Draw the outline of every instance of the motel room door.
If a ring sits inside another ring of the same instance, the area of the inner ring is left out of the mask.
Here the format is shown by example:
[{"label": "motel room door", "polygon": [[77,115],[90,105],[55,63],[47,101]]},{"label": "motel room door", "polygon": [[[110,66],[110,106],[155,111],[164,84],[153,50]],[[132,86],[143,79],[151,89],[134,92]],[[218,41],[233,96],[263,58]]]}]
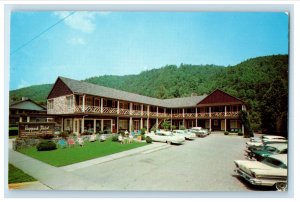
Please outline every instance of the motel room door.
[{"label": "motel room door", "polygon": [[74,128],[73,126],[74,130],[74,133],[78,135],[79,135],[81,131],[80,130],[80,126],[81,124],[79,119],[74,119]]},{"label": "motel room door", "polygon": [[225,131],[225,120],[221,120],[221,130],[224,131]]}]

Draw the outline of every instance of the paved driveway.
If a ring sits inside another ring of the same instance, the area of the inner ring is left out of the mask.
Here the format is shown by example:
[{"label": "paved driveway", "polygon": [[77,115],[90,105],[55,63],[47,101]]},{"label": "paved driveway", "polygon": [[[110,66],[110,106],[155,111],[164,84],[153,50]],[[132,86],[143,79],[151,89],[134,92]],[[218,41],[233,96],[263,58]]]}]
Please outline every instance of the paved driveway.
[{"label": "paved driveway", "polygon": [[236,178],[233,171],[234,167],[233,160],[238,159],[244,159],[243,153],[247,139],[237,136],[226,136],[222,133],[214,133],[205,138],[199,138],[193,141],[186,142],[185,145],[173,145],[162,150],[146,153],[146,152],[105,163],[70,171],[70,174],[76,175],[95,184],[98,184],[101,190],[153,190],[157,191],[161,190],[168,191],[248,191],[253,190],[253,187],[248,187],[246,183]]}]

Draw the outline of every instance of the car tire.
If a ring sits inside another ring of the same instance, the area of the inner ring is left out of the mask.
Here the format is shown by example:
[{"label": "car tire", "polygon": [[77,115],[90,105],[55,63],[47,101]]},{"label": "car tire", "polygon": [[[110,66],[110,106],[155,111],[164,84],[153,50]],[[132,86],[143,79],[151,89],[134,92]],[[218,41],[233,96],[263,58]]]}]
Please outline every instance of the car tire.
[{"label": "car tire", "polygon": [[275,182],[275,187],[277,191],[286,191],[287,189],[287,183],[285,182],[277,182],[276,184]]}]

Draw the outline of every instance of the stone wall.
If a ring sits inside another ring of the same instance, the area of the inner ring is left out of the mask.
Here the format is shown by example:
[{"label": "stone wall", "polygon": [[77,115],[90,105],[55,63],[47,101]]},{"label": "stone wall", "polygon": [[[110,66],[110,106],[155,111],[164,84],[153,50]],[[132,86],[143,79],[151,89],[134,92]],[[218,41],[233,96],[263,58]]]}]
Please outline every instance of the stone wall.
[{"label": "stone wall", "polygon": [[48,107],[47,112],[49,114],[63,114],[74,113],[75,108],[74,101],[74,97],[73,100],[73,105],[69,107],[67,105],[67,96],[61,96],[52,99],[53,101],[53,109],[49,109]]}]

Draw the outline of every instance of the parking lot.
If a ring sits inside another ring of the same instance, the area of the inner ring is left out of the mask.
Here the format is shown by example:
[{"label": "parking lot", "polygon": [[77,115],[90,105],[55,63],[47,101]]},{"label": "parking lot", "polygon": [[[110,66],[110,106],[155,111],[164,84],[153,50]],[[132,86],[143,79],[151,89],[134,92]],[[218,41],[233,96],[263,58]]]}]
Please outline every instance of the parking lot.
[{"label": "parking lot", "polygon": [[188,141],[183,145],[172,145],[161,150],[146,152],[97,165],[92,166],[71,171],[72,174],[82,177],[92,182],[100,185],[102,190],[139,190],[172,191],[234,191],[269,190],[269,188],[265,188],[249,186],[245,181],[239,178],[235,177],[233,160],[240,159],[244,159],[244,155],[245,143],[249,140],[239,136],[226,136],[220,132],[214,133],[205,138],[198,138],[193,141]]}]

